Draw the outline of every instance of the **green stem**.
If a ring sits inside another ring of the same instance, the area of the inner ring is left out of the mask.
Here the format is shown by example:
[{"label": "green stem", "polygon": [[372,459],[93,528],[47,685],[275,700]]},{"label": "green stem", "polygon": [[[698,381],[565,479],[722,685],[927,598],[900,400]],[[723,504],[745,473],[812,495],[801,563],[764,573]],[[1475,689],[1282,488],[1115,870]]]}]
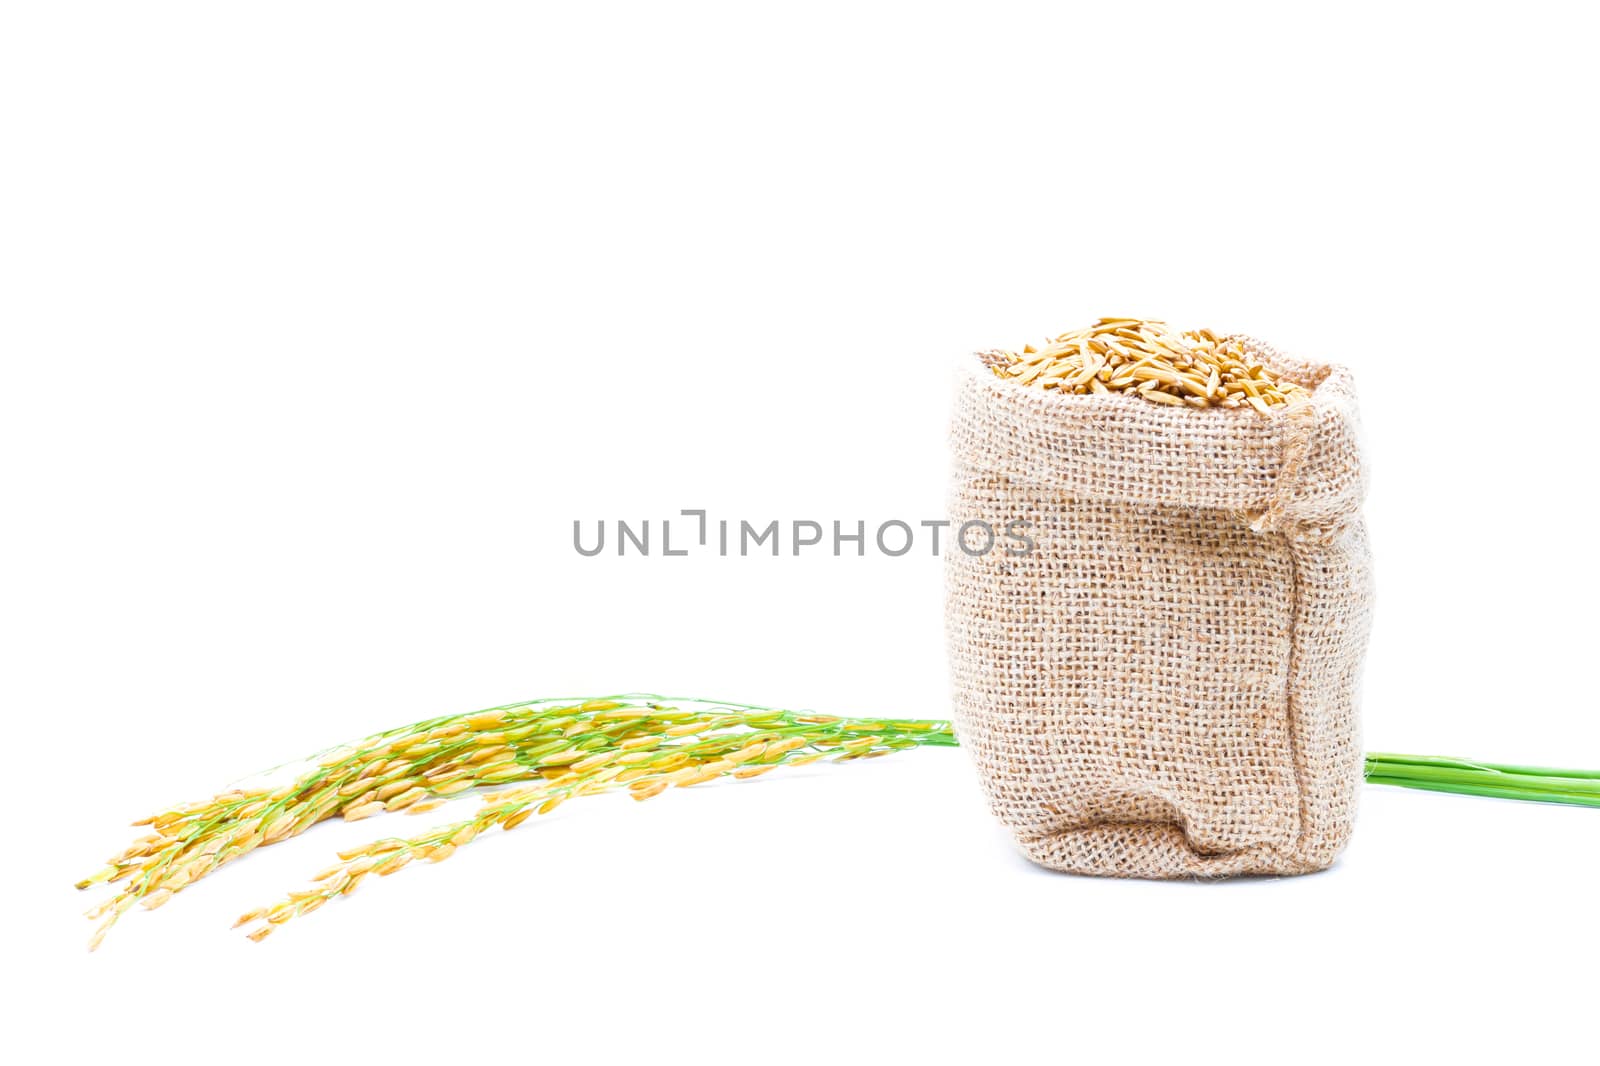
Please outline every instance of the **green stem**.
[{"label": "green stem", "polygon": [[1496,771],[1500,773],[1561,778],[1590,779],[1600,779],[1600,770],[1586,770],[1478,762],[1445,757],[1394,754],[1390,753],[1370,753],[1366,756],[1369,766],[1376,762],[1409,765],[1443,766],[1461,769]]},{"label": "green stem", "polygon": [[1600,807],[1600,771],[1485,763],[1448,757],[1379,753],[1366,756],[1365,775],[1367,782],[1432,791],[1526,801]]},{"label": "green stem", "polygon": [[1393,778],[1380,775],[1368,775],[1367,783],[1391,785],[1421,790],[1532,802],[1539,802],[1596,807],[1600,807],[1600,795],[1585,793],[1567,793],[1550,790],[1527,790],[1509,786],[1496,786],[1484,784],[1449,783],[1410,778]]},{"label": "green stem", "polygon": [[1377,761],[1369,757],[1366,772],[1368,778],[1381,777],[1391,780],[1425,781],[1435,785],[1455,784],[1514,789],[1525,792],[1540,792],[1547,791],[1600,796],[1600,780],[1588,777],[1566,776],[1544,776],[1520,773],[1508,773],[1501,770],[1477,767],[1469,769],[1452,766],[1418,763],[1390,763]]}]

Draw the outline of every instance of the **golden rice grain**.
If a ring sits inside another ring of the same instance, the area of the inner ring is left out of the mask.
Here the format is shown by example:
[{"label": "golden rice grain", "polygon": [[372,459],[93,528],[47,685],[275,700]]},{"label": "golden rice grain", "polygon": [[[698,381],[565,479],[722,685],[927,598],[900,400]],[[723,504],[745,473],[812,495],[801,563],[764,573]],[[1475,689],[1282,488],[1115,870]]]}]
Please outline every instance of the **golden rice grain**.
[{"label": "golden rice grain", "polygon": [[635,787],[630,790],[631,797],[637,800],[645,800],[658,795],[668,787],[668,782],[660,779],[656,779],[649,782],[636,783],[642,787]]},{"label": "golden rice grain", "polygon": [[414,777],[407,777],[387,784],[376,790],[375,799],[379,801],[385,801],[411,789],[418,783],[418,779]]},{"label": "golden rice grain", "polygon": [[397,871],[410,862],[412,857],[408,851],[400,851],[383,860],[373,868],[373,872],[382,877],[386,877]]}]

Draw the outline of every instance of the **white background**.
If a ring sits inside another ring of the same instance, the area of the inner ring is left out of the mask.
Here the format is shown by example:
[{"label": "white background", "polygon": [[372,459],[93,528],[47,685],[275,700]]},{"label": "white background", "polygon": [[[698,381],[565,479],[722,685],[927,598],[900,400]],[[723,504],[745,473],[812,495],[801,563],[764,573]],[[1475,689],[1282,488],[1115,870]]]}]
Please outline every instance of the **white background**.
[{"label": "white background", "polygon": [[872,5],[315,4],[9,4],[0,25],[0,219],[5,693],[11,826],[4,882],[12,1040],[41,1061],[446,1061],[442,1056],[720,1061],[925,1054],[1079,1062],[1590,1049],[1600,812],[1367,789],[1354,843],[1327,875],[1209,885],[1099,882],[1029,868],[990,820],[960,752],[939,751],[631,802],[596,799],[361,893],[254,946],[226,928],[385,823],[331,826],[227,869],[156,914],[132,913],[93,957],[71,882],[128,839],[127,819],[328,744],[423,717],[529,697],[643,689],[857,713],[947,715],[938,559],[580,558],[571,548],[572,519],[663,517],[692,506],[732,519],[918,519],[942,513],[950,360],[1121,313],[1244,332],[1357,369],[1376,477],[1369,506],[1381,591],[1364,705],[1369,748],[1599,767],[1591,516],[1596,216],[1591,37],[1565,6]]}]

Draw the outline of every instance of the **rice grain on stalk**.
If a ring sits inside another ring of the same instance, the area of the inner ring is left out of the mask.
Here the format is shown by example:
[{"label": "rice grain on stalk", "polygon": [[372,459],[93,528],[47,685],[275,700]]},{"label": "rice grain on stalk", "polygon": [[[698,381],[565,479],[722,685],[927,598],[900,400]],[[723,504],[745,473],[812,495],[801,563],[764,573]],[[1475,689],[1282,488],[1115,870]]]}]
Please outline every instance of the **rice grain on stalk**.
[{"label": "rice grain on stalk", "polygon": [[279,787],[234,788],[201,802],[176,805],[137,822],[154,828],[77,885],[126,882],[90,915],[103,920],[92,945],[136,902],[153,910],[205,875],[257,848],[297,835],[317,822],[336,815],[353,821],[393,812],[421,813],[479,786],[493,786],[474,816],[404,838],[389,837],[339,854],[340,861],[316,874],[311,887],[242,917],[240,925],[261,924],[248,935],[259,942],[277,926],[354,890],[368,874],[390,875],[417,858],[440,863],[491,827],[513,828],[535,814],[550,814],[570,799],[620,790],[645,800],[676,784],[687,788],[725,777],[740,779],[821,758],[843,759],[916,747],[955,744],[948,722],[807,717],[778,709],[694,700],[665,701],[654,696],[620,696],[598,700],[538,700],[401,727],[311,758],[294,781]]}]

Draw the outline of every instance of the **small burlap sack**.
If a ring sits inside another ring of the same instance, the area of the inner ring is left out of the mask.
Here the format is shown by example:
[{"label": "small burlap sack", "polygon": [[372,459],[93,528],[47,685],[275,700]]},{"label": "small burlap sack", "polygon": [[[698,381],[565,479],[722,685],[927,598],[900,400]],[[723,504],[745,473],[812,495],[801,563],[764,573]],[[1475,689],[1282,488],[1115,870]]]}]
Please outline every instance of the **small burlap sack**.
[{"label": "small burlap sack", "polygon": [[[1267,370],[1312,389],[1312,403],[1262,417],[1253,410],[1164,406],[1130,395],[1060,395],[994,377],[981,356],[961,366],[952,432],[951,522],[1031,522],[1032,552],[1002,540],[988,553],[946,552],[947,624],[957,732],[975,763],[992,808],[1032,860],[1050,868],[1088,874],[1153,878],[1304,873],[1329,866],[1349,838],[1363,771],[1356,700],[1371,618],[1370,553],[1360,510],[1367,483],[1351,376],[1343,367],[1298,362],[1241,337]],[[973,531],[966,540],[981,549],[986,538]]]}]

